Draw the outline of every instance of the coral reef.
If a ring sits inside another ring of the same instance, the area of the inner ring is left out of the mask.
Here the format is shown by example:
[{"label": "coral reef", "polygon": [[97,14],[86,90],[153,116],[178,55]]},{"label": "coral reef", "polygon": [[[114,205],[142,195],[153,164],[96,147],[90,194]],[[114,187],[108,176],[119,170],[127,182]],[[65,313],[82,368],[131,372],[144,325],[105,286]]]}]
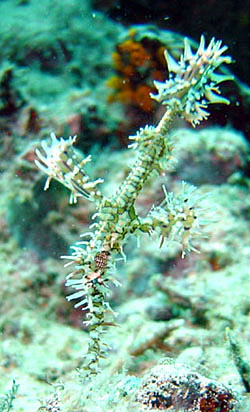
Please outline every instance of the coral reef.
[{"label": "coral reef", "polygon": [[[0,29],[0,191],[0,338],[0,411],[28,412],[57,410],[63,412],[116,412],[141,411],[152,407],[145,390],[154,371],[166,378],[164,387],[154,386],[158,395],[173,387],[172,376],[184,384],[177,389],[189,391],[186,408],[173,389],[170,401],[186,412],[203,408],[216,409],[231,408],[235,412],[250,411],[249,380],[249,281],[250,185],[248,177],[250,148],[246,138],[249,134],[249,87],[239,80],[247,81],[247,51],[242,45],[247,39],[242,29],[239,37],[234,35],[235,29],[247,27],[247,14],[241,15],[247,5],[240,4],[229,10],[228,3],[214,4],[157,2],[151,5],[143,0],[134,1],[132,10],[128,2],[77,0],[60,2],[56,0],[5,0],[0,2],[0,11],[4,19]],[[230,48],[235,65],[220,65],[214,72],[226,77],[244,72],[244,77],[219,84],[221,95],[211,80],[204,84],[207,93],[199,97],[201,82],[196,83],[198,104],[193,112],[187,105],[194,96],[182,87],[188,67],[181,57],[189,51],[181,33],[187,35],[195,59],[201,33],[218,36]],[[183,105],[162,139],[155,134],[165,110],[169,113],[174,102],[167,90],[177,94],[176,83],[181,91],[177,98]],[[98,289],[107,294],[103,326],[90,331],[85,321],[96,321],[92,315],[104,306],[95,306],[97,295],[92,300],[92,292]],[[154,171],[148,172],[135,167],[148,151],[151,159],[156,140],[158,154],[162,144],[166,142]],[[40,163],[45,174],[51,166],[56,173],[47,177],[50,190],[44,194],[44,173],[35,166],[36,148],[40,153]],[[117,97],[125,91],[120,84],[127,76],[133,103],[124,103]],[[216,104],[201,108],[211,91],[215,87],[213,99],[226,97],[231,104]],[[117,76],[120,89],[113,88],[114,102],[107,104],[112,89],[106,85],[112,75]],[[106,359],[97,356],[97,363],[88,364],[96,348],[95,342],[99,342]],[[71,270],[81,269],[69,279],[80,290],[65,286],[65,279]],[[158,103],[147,94],[149,89],[160,100],[158,89],[168,98]],[[209,112],[209,117],[193,128],[192,122]],[[67,301],[65,296],[86,291],[86,295]],[[114,210],[103,203],[117,201],[120,207]],[[93,367],[91,379],[86,379],[86,367]],[[184,386],[188,376],[192,377],[193,387]],[[93,9],[96,4],[114,16]],[[165,61],[164,49],[175,59]],[[86,298],[88,306],[73,307]],[[220,13],[225,7],[229,11],[219,20]],[[140,87],[137,101],[132,93]],[[59,258],[65,254],[69,266]],[[117,62],[115,69],[112,61],[113,52]],[[128,22],[143,23],[128,27]],[[71,135],[72,139],[54,137]],[[111,279],[122,285],[116,288]],[[142,172],[146,178],[140,186]],[[236,60],[236,49],[242,56]],[[66,143],[66,153],[60,153]],[[73,203],[69,204],[69,189]],[[166,401],[161,397],[159,407]],[[230,24],[232,15],[236,24]],[[80,266],[76,261],[80,253]]]}]

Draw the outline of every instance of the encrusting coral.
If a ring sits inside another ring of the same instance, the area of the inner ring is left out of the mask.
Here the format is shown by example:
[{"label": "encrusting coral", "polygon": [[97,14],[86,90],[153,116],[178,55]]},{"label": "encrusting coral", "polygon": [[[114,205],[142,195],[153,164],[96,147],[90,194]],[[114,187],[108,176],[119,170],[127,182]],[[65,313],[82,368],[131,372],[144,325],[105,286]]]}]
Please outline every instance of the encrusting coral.
[{"label": "encrusting coral", "polygon": [[112,310],[108,302],[110,283],[119,284],[112,275],[112,270],[117,254],[122,255],[125,261],[123,246],[130,235],[138,236],[142,233],[152,234],[154,231],[160,235],[160,247],[166,239],[175,239],[181,244],[183,257],[189,251],[193,249],[192,238],[199,236],[199,227],[207,223],[206,213],[202,206],[202,196],[197,193],[196,188],[183,183],[183,191],[177,196],[163,188],[165,198],[160,205],[152,207],[146,217],[138,216],[134,204],[146,181],[155,172],[161,173],[165,170],[174,144],[169,135],[176,118],[181,117],[195,126],[210,115],[207,109],[209,103],[229,103],[229,101],[220,95],[218,84],[226,80],[232,80],[231,76],[214,72],[222,63],[231,63],[231,58],[222,54],[228,49],[213,38],[205,48],[205,40],[202,35],[197,52],[193,52],[186,38],[184,52],[178,63],[165,51],[170,78],[164,82],[154,81],[158,93],[150,96],[167,108],[158,125],[141,128],[135,136],[131,136],[132,143],[130,147],[137,152],[137,158],[129,174],[113,196],[109,197],[104,196],[98,186],[103,180],[99,179],[92,181],[83,168],[90,160],[90,156],[81,160],[73,145],[77,137],[70,137],[66,140],[57,138],[52,133],[50,142],[42,141],[42,151],[37,150],[37,165],[48,177],[45,187],[47,190],[52,177],[71,190],[70,202],[75,203],[78,197],[83,197],[95,203],[96,211],[94,217],[95,223],[91,225],[89,232],[82,236],[87,239],[72,247],[73,252],[71,256],[63,256],[69,261],[66,266],[73,265],[74,269],[67,278],[66,285],[76,290],[67,300],[80,299],[75,306],[88,311],[86,323],[89,330],[89,346],[83,364],[88,376],[99,372],[99,359],[107,354],[108,346],[103,336],[106,327],[113,324]]},{"label": "encrusting coral", "polygon": [[222,384],[211,380],[188,368],[187,366],[172,362],[168,358],[153,368],[144,378],[137,394],[137,401],[142,405],[143,409],[150,410],[166,410],[170,412],[224,412],[233,412],[237,403],[235,396],[231,389]]}]

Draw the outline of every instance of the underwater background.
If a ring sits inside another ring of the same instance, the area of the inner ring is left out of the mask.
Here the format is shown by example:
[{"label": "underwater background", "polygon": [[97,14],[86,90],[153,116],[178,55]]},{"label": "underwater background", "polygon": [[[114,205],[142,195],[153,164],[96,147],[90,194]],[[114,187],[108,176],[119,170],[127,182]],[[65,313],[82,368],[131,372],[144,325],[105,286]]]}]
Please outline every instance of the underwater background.
[{"label": "underwater background", "polygon": [[[0,231],[0,411],[34,412],[39,411],[68,412],[164,410],[186,412],[250,412],[250,281],[250,213],[249,148],[250,130],[249,45],[250,3],[230,0],[201,2],[146,0],[123,1],[75,0],[0,0]],[[49,191],[44,192],[46,177],[35,165],[36,150],[51,133],[65,137],[77,135],[76,147],[80,155],[93,156],[87,172],[95,179],[103,178],[102,189],[109,196],[124,181],[135,159],[134,153],[128,147],[129,137],[146,124],[156,124],[162,116],[162,107],[149,96],[155,91],[153,80],[164,81],[168,74],[164,49],[178,61],[183,51],[183,39],[187,36],[193,49],[197,49],[202,33],[208,44],[213,36],[227,46],[234,62],[223,72],[234,76],[234,81],[225,82],[221,87],[223,96],[230,100],[230,105],[215,104],[209,107],[210,117],[195,128],[182,119],[175,121],[173,136],[175,145],[170,166],[166,173],[149,178],[135,203],[138,214],[143,216],[163,199],[162,184],[171,192],[179,192],[183,181],[198,187],[202,194],[209,193],[208,204],[212,214],[202,231],[202,236],[194,240],[194,249],[183,258],[179,242],[165,242],[159,249],[159,239],[153,236],[141,236],[140,245],[132,236],[124,247],[126,259],[118,260],[113,275],[122,286],[110,288],[110,305],[116,313],[116,327],[107,327],[106,338],[110,346],[107,358],[102,360],[100,373],[89,382],[85,380],[81,370],[81,363],[88,344],[88,330],[82,322],[87,314],[65,298],[72,292],[64,284],[69,271],[60,256],[71,254],[70,245],[76,245],[83,233],[88,232],[95,211],[92,203],[80,198],[76,204],[69,205],[69,191],[57,182],[52,180]]]}]

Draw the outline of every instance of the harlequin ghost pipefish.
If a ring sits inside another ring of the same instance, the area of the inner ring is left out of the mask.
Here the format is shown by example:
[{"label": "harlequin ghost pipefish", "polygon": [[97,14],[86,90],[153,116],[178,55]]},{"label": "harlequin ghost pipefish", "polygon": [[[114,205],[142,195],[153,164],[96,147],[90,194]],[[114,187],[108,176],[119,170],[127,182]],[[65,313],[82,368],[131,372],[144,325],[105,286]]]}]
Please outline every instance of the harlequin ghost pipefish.
[{"label": "harlequin ghost pipefish", "polygon": [[207,222],[206,213],[201,206],[202,197],[194,187],[183,182],[181,194],[175,195],[163,187],[164,199],[159,205],[153,206],[145,217],[138,216],[135,206],[135,201],[149,177],[156,176],[166,170],[174,143],[170,135],[176,118],[180,117],[191,123],[194,127],[209,117],[208,104],[219,103],[229,104],[228,100],[220,94],[219,85],[223,81],[232,80],[232,76],[215,72],[222,64],[231,62],[231,58],[223,55],[227,48],[213,38],[206,48],[203,35],[197,51],[193,51],[187,39],[184,40],[184,51],[177,63],[166,51],[165,56],[170,77],[164,82],[154,81],[157,94],[151,94],[151,98],[160,103],[166,109],[157,126],[146,126],[128,138],[133,142],[128,146],[138,155],[127,176],[113,196],[106,197],[99,188],[104,179],[91,180],[85,170],[86,163],[90,161],[91,157],[82,158],[74,148],[76,136],[66,139],[58,138],[52,133],[50,139],[42,141],[42,149],[36,151],[38,158],[35,163],[48,177],[44,189],[48,189],[51,179],[55,179],[71,190],[70,203],[75,203],[82,197],[94,203],[96,208],[94,222],[90,227],[90,231],[83,235],[84,240],[71,247],[72,255],[62,257],[68,260],[66,265],[74,268],[67,278],[66,285],[74,289],[74,293],[67,297],[68,300],[78,300],[75,307],[81,307],[88,313],[85,322],[89,330],[89,345],[83,364],[88,376],[99,371],[99,359],[108,353],[108,345],[103,336],[104,328],[112,323],[112,310],[108,302],[110,283],[118,284],[112,273],[112,268],[119,253],[125,259],[123,247],[130,236],[138,236],[144,233],[151,234],[156,233],[160,238],[160,247],[166,239],[179,241],[182,251],[182,258],[188,252],[195,249],[191,240],[200,234],[199,228]]}]

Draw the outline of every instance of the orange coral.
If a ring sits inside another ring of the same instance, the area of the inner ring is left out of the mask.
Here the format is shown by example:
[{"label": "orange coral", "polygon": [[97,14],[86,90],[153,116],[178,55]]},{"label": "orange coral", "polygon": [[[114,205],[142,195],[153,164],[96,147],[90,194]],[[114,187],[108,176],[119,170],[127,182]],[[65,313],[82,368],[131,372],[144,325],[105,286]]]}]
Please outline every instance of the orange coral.
[{"label": "orange coral", "polygon": [[118,52],[120,52],[124,57],[128,56],[127,57],[131,65],[134,66],[138,67],[142,66],[149,61],[150,61],[150,55],[146,50],[139,42],[135,42],[131,39],[130,39],[117,46]]},{"label": "orange coral", "polygon": [[154,89],[149,86],[145,85],[141,84],[143,85],[138,86],[134,94],[134,101],[136,105],[140,107],[143,111],[147,112],[151,112],[152,111],[154,107],[154,103],[152,99],[150,97],[150,92],[154,91],[152,90]]},{"label": "orange coral", "polygon": [[162,81],[165,68],[164,52],[165,46],[159,42],[151,41],[148,39],[136,40],[136,30],[134,29],[129,31],[128,37],[124,41],[117,45],[116,50],[112,55],[115,69],[117,74],[108,80],[107,86],[113,89],[113,93],[109,96],[108,101],[110,103],[115,101],[119,101],[126,105],[136,106],[146,113],[152,112],[156,104],[150,99],[150,92],[154,92],[153,80]]}]

